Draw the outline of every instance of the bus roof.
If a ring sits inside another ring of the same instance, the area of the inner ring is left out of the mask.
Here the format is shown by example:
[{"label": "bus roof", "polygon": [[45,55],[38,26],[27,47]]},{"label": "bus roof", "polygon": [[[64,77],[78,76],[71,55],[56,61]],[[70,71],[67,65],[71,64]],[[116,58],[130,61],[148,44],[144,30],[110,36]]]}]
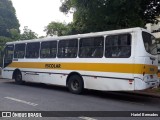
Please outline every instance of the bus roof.
[{"label": "bus roof", "polygon": [[7,44],[16,44],[23,43],[38,42],[49,41],[56,40],[69,39],[80,38],[89,37],[94,36],[92,37],[97,36],[108,35],[113,34],[128,33],[136,31],[144,31],[148,32],[147,30],[139,27],[134,28],[122,29],[108,31],[98,32],[89,33],[83,34],[70,35],[64,36],[60,36],[46,38],[48,37],[45,38],[43,38],[28,40],[22,40],[10,42],[5,43]]}]

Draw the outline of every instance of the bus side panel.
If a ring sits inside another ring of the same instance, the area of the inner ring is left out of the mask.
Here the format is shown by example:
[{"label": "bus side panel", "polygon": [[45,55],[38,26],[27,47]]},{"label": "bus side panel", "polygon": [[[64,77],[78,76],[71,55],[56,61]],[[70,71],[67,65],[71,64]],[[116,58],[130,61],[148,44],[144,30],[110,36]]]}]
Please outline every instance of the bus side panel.
[{"label": "bus side panel", "polygon": [[153,81],[149,82],[145,82],[141,79],[139,78],[135,78],[135,90],[144,90],[145,89],[154,87],[159,85],[159,83],[158,81],[154,82],[156,81],[151,82]]},{"label": "bus side panel", "polygon": [[146,64],[144,68],[145,73],[144,76],[144,80],[145,82],[156,81],[158,78],[157,74],[158,70],[158,65],[157,67],[158,61],[156,57],[145,57],[145,64]]},{"label": "bus side panel", "polygon": [[32,82],[43,83],[57,85],[66,86],[66,82],[67,76],[66,74],[60,74],[55,72],[58,72],[58,69],[57,71],[51,70],[47,70],[41,69],[43,70],[36,69],[21,69],[24,71],[28,71],[30,70],[30,72],[22,72],[24,82],[25,81]]},{"label": "bus side panel", "polygon": [[12,79],[13,71],[13,70],[6,69],[8,70],[6,70],[2,69],[2,78],[11,79]]},{"label": "bus side panel", "polygon": [[40,82],[39,79],[39,74],[38,73],[30,72],[22,72],[22,78],[24,81],[35,82]]},{"label": "bus side panel", "polygon": [[[81,73],[84,81],[84,87],[87,89],[92,89],[106,91],[123,91],[123,90],[127,91],[134,90],[134,85],[133,74],[120,73],[106,72],[95,72],[91,74],[90,72],[82,72],[84,71],[80,72],[80,75]],[[95,76],[88,76],[89,74],[93,75]],[[98,77],[95,77],[96,76]],[[100,77],[101,76],[103,77]]]},{"label": "bus side panel", "polygon": [[40,80],[42,83],[51,84],[63,86],[66,86],[66,83],[67,75],[63,74],[47,74],[49,75],[45,74],[41,74],[40,76]]},{"label": "bus side panel", "polygon": [[105,91],[127,91],[134,90],[134,81],[130,82],[129,80],[118,79],[106,78],[100,78],[96,77],[98,78],[88,77],[83,77],[85,85],[85,88],[90,89],[100,90]]},{"label": "bus side panel", "polygon": [[[135,72],[134,76],[135,80],[135,90],[141,90],[154,87],[158,85],[159,83],[158,84],[157,69],[157,60],[155,57],[154,60],[150,60],[152,59],[148,56],[149,57],[145,57],[137,54],[137,56],[135,58],[135,64],[142,64],[142,66],[138,68],[138,67],[135,66],[134,70]],[[140,74],[136,74],[136,70],[138,73]]]}]

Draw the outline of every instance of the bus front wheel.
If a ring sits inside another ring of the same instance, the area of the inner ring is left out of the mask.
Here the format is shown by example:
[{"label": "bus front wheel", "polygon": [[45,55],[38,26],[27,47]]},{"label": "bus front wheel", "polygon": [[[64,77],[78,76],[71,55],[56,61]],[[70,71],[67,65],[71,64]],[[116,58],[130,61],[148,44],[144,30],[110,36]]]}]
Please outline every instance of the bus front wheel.
[{"label": "bus front wheel", "polygon": [[15,80],[16,84],[23,84],[25,82],[23,81],[22,80],[22,76],[21,72],[17,71],[19,72],[16,72],[15,76]]},{"label": "bus front wheel", "polygon": [[78,94],[82,93],[82,92],[84,88],[83,80],[81,76],[77,75],[73,75],[69,77],[69,80],[67,86],[68,84],[68,88],[71,93]]}]

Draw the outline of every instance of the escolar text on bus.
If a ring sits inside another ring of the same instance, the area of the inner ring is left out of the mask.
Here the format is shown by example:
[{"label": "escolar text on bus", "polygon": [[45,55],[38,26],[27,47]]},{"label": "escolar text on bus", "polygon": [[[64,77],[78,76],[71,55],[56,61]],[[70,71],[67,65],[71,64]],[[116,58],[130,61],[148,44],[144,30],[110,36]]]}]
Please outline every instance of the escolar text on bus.
[{"label": "escolar text on bus", "polygon": [[45,68],[61,68],[61,64],[45,64]]}]

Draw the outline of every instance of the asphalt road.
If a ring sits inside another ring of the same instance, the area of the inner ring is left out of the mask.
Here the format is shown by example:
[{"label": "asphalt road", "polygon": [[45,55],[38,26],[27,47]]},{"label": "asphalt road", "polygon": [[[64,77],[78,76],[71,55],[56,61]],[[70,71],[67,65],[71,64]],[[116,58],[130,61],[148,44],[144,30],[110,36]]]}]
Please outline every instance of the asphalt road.
[{"label": "asphalt road", "polygon": [[[160,111],[160,99],[156,98],[146,97],[148,96],[137,95],[129,93],[117,92],[106,92],[96,91],[86,90],[83,95],[79,95],[71,94],[66,88],[57,86],[40,84],[31,83],[27,83],[24,85],[17,85],[11,80],[4,79],[0,79],[0,111],[154,111]],[[134,119],[135,120],[139,119],[140,120],[144,120],[148,119],[159,120],[160,118],[156,117],[155,118],[143,117],[130,117],[132,118],[126,117],[100,117],[96,116],[90,117],[84,116],[81,116],[77,117],[65,117],[43,118],[31,118],[34,119],[41,120],[46,119],[57,120],[61,119],[66,120],[106,120],[106,119],[113,120],[130,120]],[[21,120],[22,118],[15,118],[11,118],[17,120]],[[0,118],[0,120],[7,119],[11,119],[9,118]],[[27,118],[23,118],[27,120],[29,119]]]}]

